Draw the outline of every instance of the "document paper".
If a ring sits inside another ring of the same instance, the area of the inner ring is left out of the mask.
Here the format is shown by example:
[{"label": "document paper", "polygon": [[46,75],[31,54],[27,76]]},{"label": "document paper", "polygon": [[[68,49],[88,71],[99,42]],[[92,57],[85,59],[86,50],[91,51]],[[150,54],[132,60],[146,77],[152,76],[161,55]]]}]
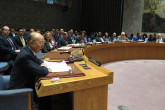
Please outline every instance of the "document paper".
[{"label": "document paper", "polygon": [[72,48],[73,47],[71,47],[64,46],[57,49],[61,50],[68,50]]},{"label": "document paper", "polygon": [[69,71],[70,68],[71,70],[71,67],[67,66],[66,62],[52,62],[44,61],[44,63],[49,67],[47,68],[51,68],[52,72],[62,72]]}]

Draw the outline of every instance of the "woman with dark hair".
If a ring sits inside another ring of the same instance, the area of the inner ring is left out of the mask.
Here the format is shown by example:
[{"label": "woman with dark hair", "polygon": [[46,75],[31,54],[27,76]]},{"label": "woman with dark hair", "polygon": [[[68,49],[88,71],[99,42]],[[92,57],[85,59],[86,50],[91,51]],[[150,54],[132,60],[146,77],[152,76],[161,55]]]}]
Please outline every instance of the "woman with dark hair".
[{"label": "woman with dark hair", "polygon": [[131,42],[134,36],[132,32],[129,37],[128,35],[128,38]]},{"label": "woman with dark hair", "polygon": [[150,33],[148,41],[151,42],[156,42],[156,34],[151,35]]},{"label": "woman with dark hair", "polygon": [[106,42],[110,43],[111,41],[110,37],[108,33],[109,32],[105,32],[105,36],[103,36],[104,42]]},{"label": "woman with dark hair", "polygon": [[43,53],[46,53],[54,49],[54,47],[52,43],[52,39],[51,41],[52,37],[52,36],[50,32],[48,31],[46,31],[44,35],[44,37],[45,41],[44,46],[42,50]]},{"label": "woman with dark hair", "polygon": [[148,37],[146,33],[145,32],[142,36],[144,40],[144,42],[148,42]]}]

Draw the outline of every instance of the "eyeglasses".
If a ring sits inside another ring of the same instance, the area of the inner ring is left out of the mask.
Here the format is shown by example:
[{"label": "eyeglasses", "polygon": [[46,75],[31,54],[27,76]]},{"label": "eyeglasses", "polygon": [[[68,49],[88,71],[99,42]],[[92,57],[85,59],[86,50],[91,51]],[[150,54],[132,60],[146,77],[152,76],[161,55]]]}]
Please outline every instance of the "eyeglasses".
[{"label": "eyeglasses", "polygon": [[44,45],[45,41],[40,41],[32,40],[35,42],[39,43],[40,45]]},{"label": "eyeglasses", "polygon": [[40,41],[39,43],[40,45],[44,45],[45,42],[44,41]]}]

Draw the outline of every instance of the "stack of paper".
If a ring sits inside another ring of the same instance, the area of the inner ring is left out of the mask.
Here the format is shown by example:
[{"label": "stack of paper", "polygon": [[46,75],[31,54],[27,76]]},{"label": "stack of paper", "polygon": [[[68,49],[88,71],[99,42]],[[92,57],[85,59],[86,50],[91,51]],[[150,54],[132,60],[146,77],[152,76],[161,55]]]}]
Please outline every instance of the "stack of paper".
[{"label": "stack of paper", "polygon": [[49,68],[53,71],[51,72],[62,72],[69,71],[70,68],[71,70],[71,67],[67,66],[66,62],[52,62],[44,61],[44,62],[48,67]]},{"label": "stack of paper", "polygon": [[68,50],[72,48],[72,47],[63,46],[63,47],[58,48],[58,50]]}]

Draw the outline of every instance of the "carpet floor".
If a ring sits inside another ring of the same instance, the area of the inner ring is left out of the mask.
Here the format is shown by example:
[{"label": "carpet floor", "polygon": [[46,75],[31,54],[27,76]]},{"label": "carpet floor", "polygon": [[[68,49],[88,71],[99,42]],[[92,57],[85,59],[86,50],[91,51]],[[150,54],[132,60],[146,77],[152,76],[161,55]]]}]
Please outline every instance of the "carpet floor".
[{"label": "carpet floor", "polygon": [[165,60],[124,60],[126,61],[121,61],[109,63],[102,65],[104,67],[114,72],[114,83],[108,85],[108,110],[165,110]]}]

